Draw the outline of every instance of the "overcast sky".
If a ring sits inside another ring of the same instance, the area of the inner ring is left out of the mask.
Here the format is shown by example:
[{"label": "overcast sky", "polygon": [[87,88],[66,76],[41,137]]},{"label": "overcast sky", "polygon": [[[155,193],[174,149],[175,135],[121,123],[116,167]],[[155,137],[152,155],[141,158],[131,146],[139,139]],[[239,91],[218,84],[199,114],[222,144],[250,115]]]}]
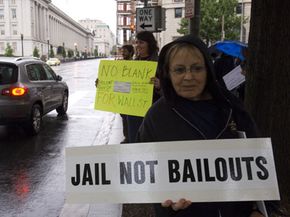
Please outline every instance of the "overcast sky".
[{"label": "overcast sky", "polygon": [[52,3],[72,18],[77,21],[81,19],[85,19],[87,18],[100,20],[109,25],[112,32],[116,35],[116,1],[114,0],[52,0]]}]

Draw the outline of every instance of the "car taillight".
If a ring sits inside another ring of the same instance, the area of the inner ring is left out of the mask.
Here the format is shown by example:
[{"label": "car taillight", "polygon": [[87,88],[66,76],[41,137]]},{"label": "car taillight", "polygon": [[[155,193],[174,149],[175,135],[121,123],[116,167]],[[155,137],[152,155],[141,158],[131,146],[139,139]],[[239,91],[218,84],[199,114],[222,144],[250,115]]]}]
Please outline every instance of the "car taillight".
[{"label": "car taillight", "polygon": [[23,86],[16,86],[8,88],[2,90],[2,95],[9,96],[13,96],[17,97],[19,96],[23,96],[28,92],[28,88]]}]

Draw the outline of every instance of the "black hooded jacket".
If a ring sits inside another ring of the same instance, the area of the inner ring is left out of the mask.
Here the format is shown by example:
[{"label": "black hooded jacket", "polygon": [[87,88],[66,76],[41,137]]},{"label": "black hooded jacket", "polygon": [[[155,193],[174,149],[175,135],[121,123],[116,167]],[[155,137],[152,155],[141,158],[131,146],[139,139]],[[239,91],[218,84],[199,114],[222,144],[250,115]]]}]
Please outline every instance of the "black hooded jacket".
[{"label": "black hooded jacket", "polygon": [[[150,142],[192,140],[213,139],[238,138],[237,131],[244,131],[247,137],[256,137],[257,135],[255,123],[244,109],[240,101],[228,92],[220,87],[215,78],[214,68],[205,44],[199,39],[191,35],[187,35],[172,42],[163,47],[159,56],[158,67],[163,95],[148,111],[139,130],[137,140],[139,142]],[[209,102],[205,101],[201,101],[193,102],[178,96],[177,95],[171,83],[168,73],[169,68],[165,63],[165,57],[168,50],[174,43],[185,43],[192,44],[200,50],[204,57],[207,70],[207,83],[205,88],[211,93],[213,99]],[[163,208],[160,204],[155,204],[156,217],[167,217],[171,216],[178,217],[219,217],[221,213],[221,217],[248,217],[252,210],[253,202],[219,202],[217,203],[193,203],[186,209],[176,212],[169,208]],[[207,114],[211,117],[207,120]],[[212,123],[215,119],[217,123]]]}]

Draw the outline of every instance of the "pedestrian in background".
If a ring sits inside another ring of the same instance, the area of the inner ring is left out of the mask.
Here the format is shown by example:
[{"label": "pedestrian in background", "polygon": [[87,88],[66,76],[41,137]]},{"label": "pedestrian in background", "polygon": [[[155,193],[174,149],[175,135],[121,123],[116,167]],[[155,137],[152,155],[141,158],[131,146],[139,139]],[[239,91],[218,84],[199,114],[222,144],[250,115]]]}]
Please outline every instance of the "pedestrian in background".
[{"label": "pedestrian in background", "polygon": [[[125,60],[132,60],[134,55],[134,47],[132,45],[128,44],[127,45],[123,45],[121,48],[122,59]],[[123,114],[120,114],[122,119],[123,129],[123,134],[125,138],[124,139],[121,143],[127,143],[129,142],[128,127],[127,119],[127,115]]]},{"label": "pedestrian in background", "polygon": [[[159,49],[157,45],[157,42],[154,36],[151,32],[147,31],[142,31],[144,32],[139,32],[136,36],[136,56],[135,60],[152,61],[157,61],[158,59],[158,51]],[[127,118],[128,122],[128,126],[129,142],[131,143],[135,142],[137,132],[143,120],[143,117],[128,115]],[[160,96],[160,85],[158,77],[158,72],[155,77],[151,79],[151,81],[154,85],[153,96],[153,102],[155,102]]]},{"label": "pedestrian in background", "polygon": [[[163,95],[148,111],[138,132],[137,142],[153,142],[170,141],[193,140],[223,139],[238,138],[238,131],[243,131],[249,139],[257,136],[256,124],[245,110],[238,99],[225,89],[220,88],[215,78],[214,68],[206,46],[201,40],[191,35],[179,38],[163,47],[160,53],[158,64],[158,68]],[[256,209],[255,202],[239,202],[193,203],[185,198],[175,202],[168,200],[161,204],[154,204],[155,212],[156,217],[234,217],[259,217],[264,216]],[[144,216],[141,211],[138,216]]]}]

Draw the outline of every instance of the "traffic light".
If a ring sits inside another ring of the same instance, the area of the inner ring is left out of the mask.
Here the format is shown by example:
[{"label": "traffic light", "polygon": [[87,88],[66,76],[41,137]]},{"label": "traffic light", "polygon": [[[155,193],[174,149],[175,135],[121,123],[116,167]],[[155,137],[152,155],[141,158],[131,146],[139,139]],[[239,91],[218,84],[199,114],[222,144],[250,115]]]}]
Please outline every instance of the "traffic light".
[{"label": "traffic light", "polygon": [[134,33],[135,29],[135,25],[133,23],[132,25],[131,23],[130,28],[131,33]]}]

